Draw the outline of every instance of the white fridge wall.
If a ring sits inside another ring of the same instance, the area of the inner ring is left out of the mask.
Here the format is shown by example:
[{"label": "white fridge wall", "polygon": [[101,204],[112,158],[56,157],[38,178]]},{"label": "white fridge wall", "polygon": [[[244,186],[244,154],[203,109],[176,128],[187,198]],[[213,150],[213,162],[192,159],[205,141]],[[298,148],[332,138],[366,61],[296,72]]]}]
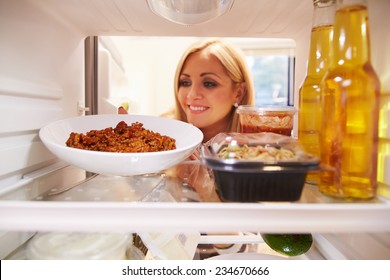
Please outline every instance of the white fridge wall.
[{"label": "white fridge wall", "polygon": [[83,67],[84,55],[84,46],[82,33],[43,11],[28,1],[15,1],[1,0],[0,5],[0,105],[0,156],[1,160],[0,169],[0,188],[18,181],[22,174],[47,164],[54,158],[41,143],[37,134],[41,127],[55,120],[77,115],[77,102],[84,97],[84,71]]}]

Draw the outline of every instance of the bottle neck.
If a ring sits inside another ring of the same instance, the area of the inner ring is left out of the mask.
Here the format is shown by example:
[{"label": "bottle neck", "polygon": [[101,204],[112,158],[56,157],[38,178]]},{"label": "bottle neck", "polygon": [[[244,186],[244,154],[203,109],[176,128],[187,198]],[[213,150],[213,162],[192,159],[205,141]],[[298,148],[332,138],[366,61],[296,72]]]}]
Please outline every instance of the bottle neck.
[{"label": "bottle neck", "polygon": [[331,46],[333,35],[333,27],[335,11],[335,0],[320,0],[314,2],[313,21],[311,33],[310,50],[307,69],[307,75],[312,76],[320,76],[324,75],[329,66],[331,57],[332,50]]},{"label": "bottle neck", "polygon": [[333,25],[334,21],[335,12],[336,8],[336,4],[335,0],[316,0],[318,1],[314,1],[314,7],[313,14],[312,27],[331,25]]},{"label": "bottle neck", "polygon": [[335,66],[349,65],[351,66],[358,65],[362,65],[370,61],[369,44],[369,27],[367,6],[363,4],[352,4],[354,5],[341,6],[336,11],[334,28],[333,49],[334,60]]}]

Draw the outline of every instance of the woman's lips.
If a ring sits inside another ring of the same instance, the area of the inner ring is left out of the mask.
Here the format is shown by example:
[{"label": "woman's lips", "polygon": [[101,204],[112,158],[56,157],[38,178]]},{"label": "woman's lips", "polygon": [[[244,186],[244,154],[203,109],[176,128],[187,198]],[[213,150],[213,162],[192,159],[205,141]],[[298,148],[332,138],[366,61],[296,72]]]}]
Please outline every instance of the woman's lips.
[{"label": "woman's lips", "polygon": [[210,107],[202,106],[188,105],[189,110],[194,113],[200,113],[205,111]]}]

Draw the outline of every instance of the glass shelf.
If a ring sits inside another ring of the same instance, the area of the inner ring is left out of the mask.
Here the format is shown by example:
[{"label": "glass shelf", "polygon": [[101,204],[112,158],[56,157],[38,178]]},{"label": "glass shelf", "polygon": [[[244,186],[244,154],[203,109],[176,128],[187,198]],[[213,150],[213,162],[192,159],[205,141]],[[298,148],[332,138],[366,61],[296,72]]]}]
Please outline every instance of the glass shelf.
[{"label": "glass shelf", "polygon": [[318,192],[317,187],[305,184],[301,199],[295,202],[223,203],[202,201],[198,193],[184,180],[171,176],[166,173],[127,177],[111,177],[93,174],[80,182],[64,185],[53,185],[58,172],[65,173],[67,178],[78,178],[80,170],[69,165],[52,172],[26,176],[28,183],[16,189],[0,195],[0,230],[19,231],[65,231],[74,230],[86,232],[96,231],[105,232],[169,231],[178,232],[194,231],[203,232],[231,232],[235,231],[258,232],[305,232],[320,233],[363,232],[369,233],[390,232],[390,204],[387,198],[380,196],[376,199],[368,201],[341,201],[327,197]]}]

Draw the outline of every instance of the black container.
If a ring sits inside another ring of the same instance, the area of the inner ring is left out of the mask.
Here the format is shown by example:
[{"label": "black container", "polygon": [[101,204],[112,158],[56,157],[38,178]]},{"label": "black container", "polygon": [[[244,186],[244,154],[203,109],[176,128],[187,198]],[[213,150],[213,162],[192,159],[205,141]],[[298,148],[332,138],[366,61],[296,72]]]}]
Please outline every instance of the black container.
[{"label": "black container", "polygon": [[[201,155],[202,162],[213,170],[216,183],[216,190],[221,200],[227,202],[246,202],[269,201],[296,201],[300,199],[306,176],[308,171],[318,169],[319,165],[319,159],[306,153],[303,149],[298,140],[278,134],[263,132],[265,133],[223,133],[219,134],[207,143],[202,146]],[[264,158],[262,154],[256,158],[237,158],[237,154],[242,150],[244,146],[262,150],[267,154],[269,149],[274,152],[273,156],[267,155]],[[229,152],[226,152],[223,159],[220,154],[221,150],[228,147]],[[287,156],[279,156],[285,152],[289,155]]]}]

